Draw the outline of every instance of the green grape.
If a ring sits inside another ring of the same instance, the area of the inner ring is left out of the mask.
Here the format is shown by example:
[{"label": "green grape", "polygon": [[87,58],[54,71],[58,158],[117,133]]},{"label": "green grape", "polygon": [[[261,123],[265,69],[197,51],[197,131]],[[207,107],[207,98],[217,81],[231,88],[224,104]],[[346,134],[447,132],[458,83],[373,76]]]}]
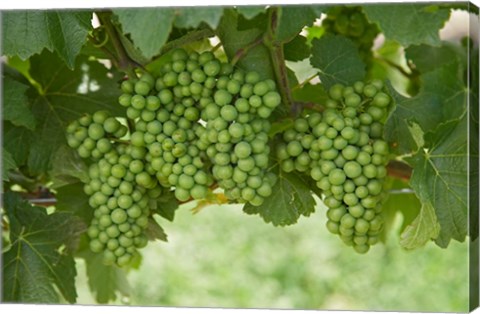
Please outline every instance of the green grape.
[{"label": "green grape", "polygon": [[134,92],[139,95],[145,96],[149,94],[151,89],[150,84],[144,81],[140,80],[141,81],[136,82],[134,86]]},{"label": "green grape", "polygon": [[220,106],[223,106],[229,104],[232,100],[232,95],[225,90],[218,90],[214,95],[214,99],[216,104]]},{"label": "green grape", "polygon": [[217,60],[212,60],[208,62],[203,66],[204,73],[208,76],[215,76],[220,73],[221,67],[220,62]]}]

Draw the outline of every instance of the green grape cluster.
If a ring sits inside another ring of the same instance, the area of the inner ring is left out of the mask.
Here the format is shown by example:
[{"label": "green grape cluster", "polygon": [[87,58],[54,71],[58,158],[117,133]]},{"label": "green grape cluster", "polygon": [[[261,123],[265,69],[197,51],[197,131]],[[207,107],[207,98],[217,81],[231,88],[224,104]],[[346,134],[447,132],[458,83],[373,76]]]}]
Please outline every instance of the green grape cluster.
[{"label": "green grape cluster", "polygon": [[66,129],[67,137],[67,142],[69,146],[77,150],[78,154],[83,158],[90,158],[99,159],[105,154],[111,151],[112,147],[111,139],[115,138],[118,139],[126,135],[128,131],[126,126],[122,125],[118,120],[111,116],[109,112],[104,110],[95,112],[93,115],[85,115],[69,124]]},{"label": "green grape cluster", "polygon": [[89,205],[94,211],[94,217],[88,230],[88,234],[90,238],[90,247],[93,252],[103,252],[103,260],[105,264],[110,265],[115,264],[121,266],[127,265],[137,253],[137,249],[143,247],[148,243],[145,234],[152,202],[165,192],[158,184],[155,178],[155,171],[146,161],[146,148],[123,144],[121,139],[127,135],[129,129],[107,111],[102,110],[96,112],[92,115],[87,114],[69,124],[66,129],[67,133],[67,143],[78,152],[81,157],[93,160],[89,168],[89,180],[84,186],[84,191],[89,197]]},{"label": "green grape cluster", "polygon": [[359,53],[363,60],[368,62],[371,59],[372,53],[371,49],[375,39],[380,32],[378,28],[375,24],[369,22],[359,6],[333,6],[327,13],[326,18],[322,21],[322,25],[327,33],[342,35],[352,40],[358,46]]},{"label": "green grape cluster", "polygon": [[181,48],[171,52],[171,61],[165,63],[156,76],[146,73],[122,82],[119,104],[127,109],[122,120],[112,116],[106,111],[99,111],[91,115],[85,115],[69,124],[66,131],[67,142],[81,157],[92,161],[89,171],[90,180],[85,186],[85,192],[89,197],[89,204],[94,210],[94,217],[88,230],[91,251],[102,252],[105,264],[127,265],[136,254],[136,250],[146,245],[145,231],[152,206],[156,206],[156,199],[164,193],[173,193],[179,201],[184,202],[194,199],[205,199],[213,188],[221,187],[229,200],[258,206],[271,194],[275,176],[267,173],[270,149],[268,141],[269,116],[280,103],[280,97],[272,80],[262,80],[257,72],[245,72],[217,59],[212,52],[188,53]]},{"label": "green grape cluster", "polygon": [[329,231],[340,236],[345,243],[352,246],[359,253],[366,253],[370,246],[376,243],[383,224],[381,215],[383,194],[383,185],[387,172],[386,166],[389,155],[389,145],[382,139],[383,125],[391,100],[381,81],[374,81],[368,84],[357,82],[352,86],[334,85],[329,91],[329,99],[325,105],[326,109],[321,113],[316,112],[306,114],[295,120],[293,126],[282,134],[282,140],[276,148],[276,155],[284,172],[296,171],[308,173],[322,191],[324,204],[329,208],[327,212],[327,227]]},{"label": "green grape cluster", "polygon": [[236,71],[227,76],[221,77],[217,82],[214,100],[205,106],[203,118],[206,123],[205,128],[200,133],[199,147],[205,150],[206,154],[213,164],[212,173],[219,186],[224,189],[226,197],[239,203],[248,202],[256,206],[261,205],[266,197],[272,193],[272,180],[266,173],[269,163],[269,155],[270,151],[268,133],[271,125],[267,119],[275,107],[280,104],[280,96],[275,90],[275,83],[271,80],[260,80],[260,76],[255,72],[244,73],[243,71]]},{"label": "green grape cluster", "polygon": [[147,245],[147,238],[144,231],[148,225],[148,218],[150,214],[150,201],[158,198],[163,192],[162,188],[154,183],[151,177],[144,172],[139,171],[138,165],[144,163],[145,152],[134,147],[120,144],[102,157],[97,163],[93,163],[89,168],[89,176],[90,180],[84,187],[84,191],[89,197],[89,204],[94,210],[94,217],[87,232],[91,240],[90,245],[91,250],[98,253],[103,252],[103,262],[108,265],[116,264],[120,266],[127,265],[137,253],[137,249],[142,248]]},{"label": "green grape cluster", "polygon": [[120,104],[127,107],[127,118],[136,120],[136,130],[131,136],[132,145],[148,148],[147,160],[156,172],[156,176],[161,186],[174,188],[176,197],[181,201],[205,198],[211,185],[217,185],[225,190],[225,194],[230,200],[238,202],[249,202],[255,205],[260,205],[264,198],[271,194],[271,180],[267,180],[264,169],[268,166],[269,160],[268,132],[270,125],[267,119],[275,108],[280,104],[280,97],[272,80],[260,80],[260,75],[255,72],[246,72],[233,68],[230,64],[221,62],[209,51],[201,53],[188,53],[184,50],[178,49],[172,53],[172,60],[164,65],[156,77],[146,74],[138,79],[123,82],[121,87],[123,92],[119,99]]}]

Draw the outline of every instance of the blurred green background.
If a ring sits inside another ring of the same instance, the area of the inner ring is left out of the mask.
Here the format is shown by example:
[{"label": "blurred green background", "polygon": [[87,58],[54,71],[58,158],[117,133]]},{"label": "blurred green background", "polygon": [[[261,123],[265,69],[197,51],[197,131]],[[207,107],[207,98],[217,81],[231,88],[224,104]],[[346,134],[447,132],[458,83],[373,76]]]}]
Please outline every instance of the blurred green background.
[{"label": "blurred green background", "polygon": [[[303,218],[295,225],[287,227],[275,227],[265,224],[261,217],[245,215],[237,205],[208,206],[194,216],[190,210],[192,205],[182,207],[177,211],[174,224],[163,219],[159,220],[169,237],[169,243],[160,242],[150,243],[143,251],[143,262],[140,268],[129,273],[129,280],[132,287],[132,293],[129,298],[118,298],[117,304],[161,306],[256,308],[330,309],[386,311],[468,312],[468,247],[466,243],[452,242],[447,249],[442,249],[430,243],[423,248],[413,251],[405,251],[398,245],[398,235],[394,230],[390,233],[386,243],[376,245],[365,255],[360,255],[344,245],[338,237],[328,233],[325,227],[325,209],[319,205],[315,214],[308,218]],[[77,283],[79,291],[78,304],[91,304],[96,303],[88,289],[83,260],[79,260]],[[401,225],[401,215],[397,220],[397,225]]]}]

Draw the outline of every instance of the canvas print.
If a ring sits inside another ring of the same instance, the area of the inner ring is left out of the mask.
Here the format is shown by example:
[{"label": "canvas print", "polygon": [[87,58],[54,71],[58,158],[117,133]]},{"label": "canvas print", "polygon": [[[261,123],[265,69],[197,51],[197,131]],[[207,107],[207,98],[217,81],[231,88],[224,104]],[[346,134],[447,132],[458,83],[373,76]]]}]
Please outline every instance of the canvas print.
[{"label": "canvas print", "polygon": [[478,160],[479,22],[478,7],[468,2],[379,3],[368,3],[109,8],[2,11],[2,255],[1,302],[12,304],[62,304],[138,306],[383,311],[468,312],[478,307]]}]

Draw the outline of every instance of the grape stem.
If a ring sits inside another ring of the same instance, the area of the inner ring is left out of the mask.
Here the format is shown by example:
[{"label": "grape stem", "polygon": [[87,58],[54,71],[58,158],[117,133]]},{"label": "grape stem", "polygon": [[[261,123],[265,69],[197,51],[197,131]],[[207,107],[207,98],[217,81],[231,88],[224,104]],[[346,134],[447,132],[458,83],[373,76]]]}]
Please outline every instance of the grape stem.
[{"label": "grape stem", "polygon": [[122,140],[115,138],[110,138],[108,139],[114,142],[128,145],[132,144],[130,142],[126,140]]},{"label": "grape stem", "polygon": [[298,102],[298,101],[294,103],[296,106],[303,108],[305,108],[319,112],[323,112],[325,109],[324,107],[316,103],[310,102]]}]

